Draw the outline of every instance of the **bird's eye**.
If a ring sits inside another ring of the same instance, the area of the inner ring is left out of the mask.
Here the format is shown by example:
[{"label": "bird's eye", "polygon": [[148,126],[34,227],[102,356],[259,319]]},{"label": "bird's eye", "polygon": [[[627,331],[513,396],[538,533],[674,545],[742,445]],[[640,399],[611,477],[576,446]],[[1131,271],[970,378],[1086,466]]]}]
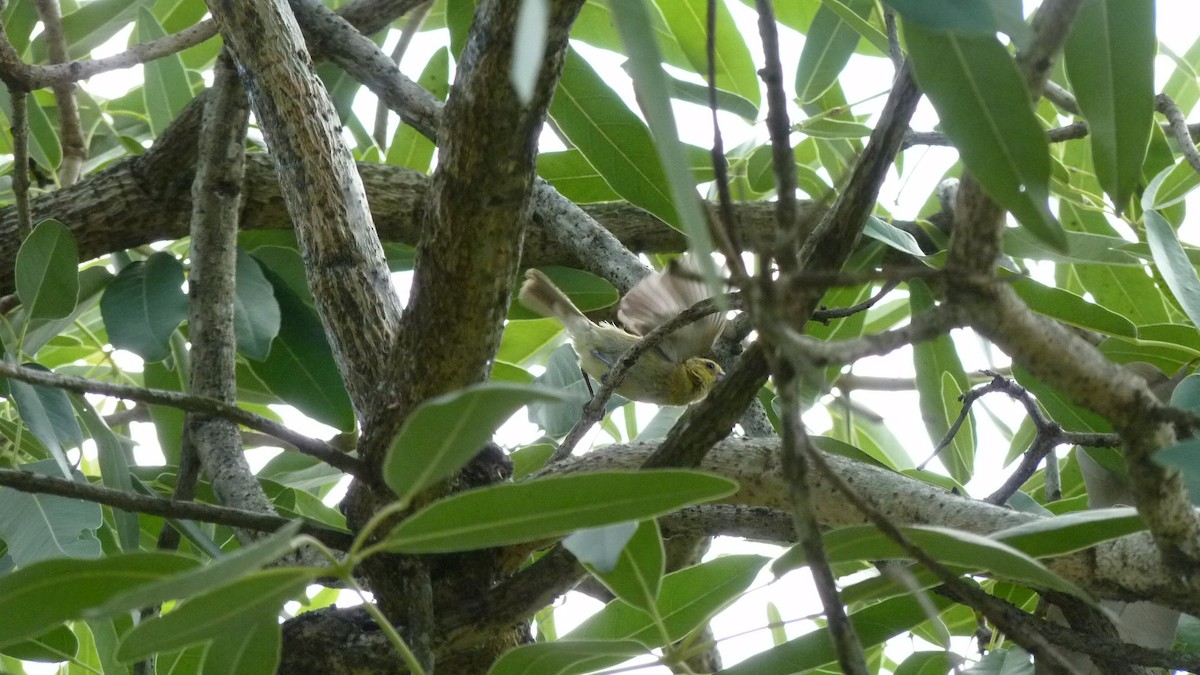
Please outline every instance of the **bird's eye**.
[{"label": "bird's eye", "polygon": [[715,363],[709,361],[705,363],[706,368],[711,371],[715,370]]}]

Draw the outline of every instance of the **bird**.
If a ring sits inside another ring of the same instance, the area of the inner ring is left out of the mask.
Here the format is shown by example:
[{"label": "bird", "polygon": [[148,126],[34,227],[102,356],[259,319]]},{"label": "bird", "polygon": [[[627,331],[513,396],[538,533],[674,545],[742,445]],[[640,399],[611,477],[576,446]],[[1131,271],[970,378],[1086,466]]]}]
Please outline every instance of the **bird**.
[{"label": "bird", "polygon": [[[617,317],[626,329],[607,322],[597,323],[587,318],[542,271],[530,268],[518,295],[519,302],[533,312],[556,320],[562,324],[580,357],[582,369],[601,382],[623,353],[651,330],[709,295],[699,275],[699,267],[686,257],[639,281],[620,301]],[[703,398],[724,373],[718,363],[700,355],[709,351],[724,327],[724,317],[718,313],[707,316],[672,333],[640,357],[615,392],[629,399],[661,405],[686,405]]]}]

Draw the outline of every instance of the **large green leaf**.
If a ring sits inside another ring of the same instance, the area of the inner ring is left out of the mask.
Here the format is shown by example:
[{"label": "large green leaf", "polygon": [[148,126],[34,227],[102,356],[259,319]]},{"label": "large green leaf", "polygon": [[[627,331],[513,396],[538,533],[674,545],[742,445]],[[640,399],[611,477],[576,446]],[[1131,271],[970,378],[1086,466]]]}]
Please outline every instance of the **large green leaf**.
[{"label": "large green leaf", "polygon": [[251,616],[227,626],[215,636],[212,642],[205,651],[204,672],[225,675],[274,675],[281,658],[282,627],[277,617],[277,612],[269,609],[256,616]]},{"label": "large green leaf", "polygon": [[74,633],[65,626],[58,626],[38,636],[34,637],[22,642],[16,642],[0,648],[1,653],[24,661],[47,662],[52,663],[61,661],[65,657],[77,656],[80,645]]},{"label": "large green leaf", "polygon": [[181,571],[177,574],[133,587],[116,594],[103,603],[88,610],[86,614],[90,618],[98,618],[144,608],[168,600],[189,598],[209,591],[221,585],[245,576],[276,560],[292,549],[292,540],[299,531],[301,523],[297,521],[285,526],[275,533],[256,542],[252,545],[220,558],[204,566]]},{"label": "large green leaf", "polygon": [[[794,673],[836,662],[838,655],[827,627],[822,627],[772,649],[757,654],[722,671],[722,675],[757,675],[761,673]],[[868,647],[880,644],[901,633],[911,630],[930,617],[922,600],[911,596],[906,596],[884,601],[852,613],[849,618],[862,645]],[[932,595],[927,598],[934,609],[939,611],[949,606],[952,602],[940,596]]]},{"label": "large green leaf", "polygon": [[550,115],[561,131],[617,193],[628,202],[645,209],[672,226],[680,227],[680,220],[655,142],[649,130],[593,68],[573,49],[568,51],[559,85],[550,108]]},{"label": "large green leaf", "polygon": [[384,542],[388,550],[409,553],[428,553],[472,550],[561,536],[575,530],[659,516],[687,505],[713,500],[734,493],[736,484],[724,478],[696,472],[665,470],[633,472],[600,472],[535,479],[515,484],[502,484],[464,492],[434,503],[405,520],[388,535]]},{"label": "large green leaf", "polygon": [[1143,212],[1147,240],[1159,271],[1167,285],[1193,325],[1200,325],[1200,281],[1179,240],[1174,229],[1159,212],[1151,209]]},{"label": "large green leaf", "polygon": [[78,297],[78,254],[76,244],[70,230],[57,220],[45,220],[38,224],[22,244],[17,255],[15,265],[15,282],[17,293],[30,318],[39,319],[55,319],[68,316],[75,309]]},{"label": "large green leaf", "polygon": [[935,32],[909,21],[905,26],[905,34],[918,81],[937,111],[944,131],[959,151],[964,164],[978,180],[986,192],[1042,241],[1059,251],[1068,249],[1065,233],[1048,209],[1050,162],[1046,137],[1031,107],[1029,93],[1011,56],[994,35],[963,35]]},{"label": "large green leaf", "polygon": [[619,201],[620,197],[577,148],[564,151],[539,153],[537,161],[538,174],[553,186],[560,194],[578,204],[612,201]]},{"label": "large green leaf", "polygon": [[184,281],[183,267],[173,254],[161,250],[143,262],[138,261],[124,267],[106,289],[100,303],[101,312],[113,347],[130,350],[148,362],[161,361],[171,355],[170,337],[188,314],[187,298],[182,289]]},{"label": "large green leaf", "polygon": [[1068,324],[1110,335],[1116,335],[1133,338],[1137,336],[1137,328],[1130,320],[1100,304],[1089,302],[1083,298],[1060,288],[1042,285],[1030,278],[1024,277],[1015,281],[1012,285],[1022,299],[1034,310]]},{"label": "large green leaf", "polygon": [[1097,177],[1119,213],[1125,209],[1141,178],[1142,166],[1150,136],[1154,111],[1155,3],[1118,0],[1087,0],[1080,8],[1065,46],[1065,64],[1078,105],[1088,123],[1088,135]]},{"label": "large green leaf", "polygon": [[611,667],[638,656],[648,654],[648,649],[639,642],[631,640],[564,640],[522,645],[504,654],[488,671],[488,675],[542,675],[546,673],[588,673]]},{"label": "large green leaf", "polygon": [[885,0],[885,3],[897,11],[905,21],[939,33],[952,33],[968,35],[993,35],[1010,27],[1014,21],[1021,18],[1020,0],[977,0],[966,2],[955,0]]},{"label": "large green leaf", "polygon": [[[736,94],[758,107],[761,97],[752,56],[725,3],[716,1],[716,35],[714,43],[714,60],[717,87]],[[707,76],[708,71],[707,28],[709,0],[656,0],[655,4],[665,19],[668,27],[685,54],[694,72]],[[651,17],[648,11],[645,18],[646,40],[658,51],[653,35]],[[614,16],[619,16],[628,6],[627,0],[615,0],[612,4]],[[630,48],[629,39],[625,38],[626,48]],[[620,25],[618,17],[618,32],[624,30]]]},{"label": "large green leaf", "polygon": [[197,560],[177,554],[158,552],[137,552],[105,557],[93,560],[55,559],[30,565],[0,578],[0,644],[6,644],[37,635],[64,621],[82,618],[84,610],[102,603],[112,596],[126,589],[198,566]]},{"label": "large green leaf", "polygon": [[[7,387],[20,416],[33,434],[50,452],[63,478],[72,480],[72,469],[66,454],[67,448],[78,447],[82,442],[82,433],[75,418],[69,397],[64,390],[42,385],[36,385],[16,380],[8,380]],[[24,366],[32,369],[50,372],[43,367],[32,363]]]},{"label": "large green leaf", "polygon": [[279,331],[281,319],[279,304],[275,297],[272,286],[253,257],[244,251],[238,248],[236,263],[236,285],[234,301],[234,327],[238,351],[251,359],[262,360],[268,356],[272,341]]},{"label": "large green leaf", "polygon": [[485,382],[423,402],[409,416],[390,446],[383,462],[383,479],[401,501],[406,502],[428,487],[450,476],[480,451],[500,426],[519,409],[534,401],[562,401],[564,396],[554,390],[532,386],[495,382]]},{"label": "large green leaf", "polygon": [[[102,481],[105,487],[127,493],[133,492],[130,468],[132,461],[129,450],[121,440],[111,429],[87,399],[77,395],[70,399],[88,434],[96,444],[98,460]],[[113,518],[121,548],[126,551],[137,551],[140,545],[140,527],[137,513],[113,508]]]},{"label": "large green leaf", "polygon": [[350,430],[355,424],[354,411],[335,363],[320,320],[313,309],[304,303],[279,276],[268,270],[264,273],[273,286],[281,314],[281,324],[267,358],[261,361],[249,361],[250,369],[271,392],[306,415],[344,431]]},{"label": "large green leaf", "polygon": [[[193,97],[186,70],[179,54],[170,54],[144,64],[144,82],[142,87],[152,132],[156,136],[162,133]],[[152,12],[143,5],[138,11],[136,22],[136,41],[147,42],[165,37],[166,33]]]},{"label": "large green leaf", "polygon": [[[931,442],[936,444],[944,438],[963,408],[959,397],[970,388],[970,383],[957,352],[954,342],[948,334],[931,340],[923,341],[913,345],[914,366],[921,413]],[[939,457],[951,476],[960,483],[968,482],[973,473],[976,438],[972,417],[969,415],[947,446],[940,451]],[[933,307],[933,297],[923,282],[912,280],[909,284],[911,306],[913,317]]]},{"label": "large green leaf", "polygon": [[[820,97],[838,78],[858,44],[860,35],[853,27],[841,19],[829,5],[822,4],[815,15],[808,37],[804,42],[795,79],[795,88],[801,103],[809,103]],[[859,15],[869,16],[874,6],[872,0],[848,0],[847,6]]]},{"label": "large green leaf", "polygon": [[993,533],[990,538],[1003,542],[1031,556],[1041,558],[1062,555],[1089,548],[1098,544],[1147,529],[1144,521],[1133,507],[1117,507],[1082,511],[1041,519]]},{"label": "large green leaf", "polygon": [[247,626],[266,621],[277,625],[276,614],[284,602],[301,594],[306,586],[319,574],[320,570],[301,568],[279,568],[256,572],[189,600],[169,613],[142,623],[124,636],[116,656],[123,661],[133,661],[144,658],[161,651],[168,651],[229,634],[228,629],[235,625]]},{"label": "large green leaf", "polygon": [[617,549],[613,565],[604,570],[594,559],[588,561],[570,544],[572,539],[585,533],[579,531],[565,539],[563,543],[610,590],[619,598],[633,607],[649,612],[655,609],[663,578],[665,557],[663,543],[656,521],[647,520],[635,525],[633,535]]},{"label": "large green leaf", "polygon": [[[0,538],[7,543],[8,553],[18,565],[26,565],[55,558],[95,558],[101,555],[100,543],[94,533],[102,524],[102,509],[98,503],[46,494],[21,492],[13,489],[2,489],[0,493]],[[22,471],[46,475],[55,470],[51,462],[45,460],[20,467]],[[6,634],[0,630],[0,642]],[[76,474],[77,479],[82,480],[82,475]]]},{"label": "large green leaf", "polygon": [[[672,641],[681,639],[739,597],[749,588],[768,559],[758,555],[728,555],[674,572],[663,578],[655,613],[659,618],[668,638]],[[564,637],[571,639],[633,639],[652,648],[663,646],[663,633],[652,615],[616,599]]]}]

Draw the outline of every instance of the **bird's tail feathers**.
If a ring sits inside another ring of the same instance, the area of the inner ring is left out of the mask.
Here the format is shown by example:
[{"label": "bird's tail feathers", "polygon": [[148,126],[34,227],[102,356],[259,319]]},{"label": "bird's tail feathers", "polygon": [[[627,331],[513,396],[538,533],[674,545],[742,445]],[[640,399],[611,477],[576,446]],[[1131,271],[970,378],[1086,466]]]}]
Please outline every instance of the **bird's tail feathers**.
[{"label": "bird's tail feathers", "polygon": [[570,333],[587,327],[590,322],[587,318],[555,284],[543,273],[535,268],[526,271],[526,280],[519,291],[518,299],[521,304],[532,311],[547,317],[557,319]]}]

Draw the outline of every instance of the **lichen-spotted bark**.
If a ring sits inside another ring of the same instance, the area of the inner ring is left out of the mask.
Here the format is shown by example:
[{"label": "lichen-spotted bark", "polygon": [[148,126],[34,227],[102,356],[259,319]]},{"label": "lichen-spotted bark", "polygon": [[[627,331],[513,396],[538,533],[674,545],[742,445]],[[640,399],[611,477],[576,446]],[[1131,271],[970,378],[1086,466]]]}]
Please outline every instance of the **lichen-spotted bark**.
[{"label": "lichen-spotted bark", "polygon": [[391,343],[400,313],[400,299],[391,285],[382,247],[374,228],[362,184],[350,152],[340,137],[340,123],[328,94],[314,72],[298,26],[286,1],[235,2],[212,0],[207,2],[225,41],[234,54],[259,123],[276,164],[288,212],[294,222],[308,273],[308,280],[343,379],[361,419],[369,416],[370,408],[379,402],[378,386],[386,374],[383,354]]}]

